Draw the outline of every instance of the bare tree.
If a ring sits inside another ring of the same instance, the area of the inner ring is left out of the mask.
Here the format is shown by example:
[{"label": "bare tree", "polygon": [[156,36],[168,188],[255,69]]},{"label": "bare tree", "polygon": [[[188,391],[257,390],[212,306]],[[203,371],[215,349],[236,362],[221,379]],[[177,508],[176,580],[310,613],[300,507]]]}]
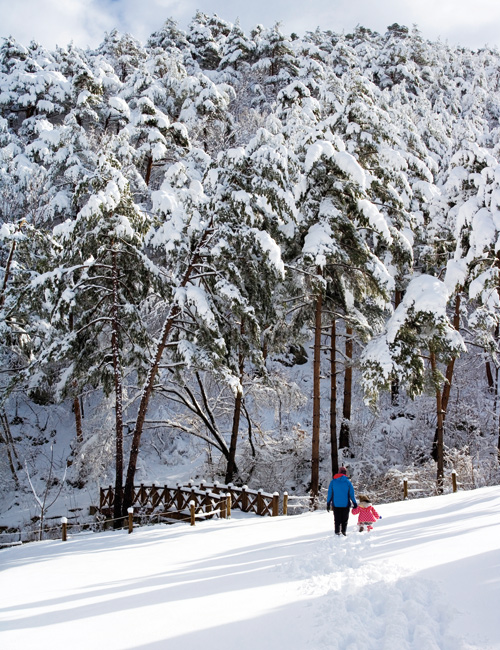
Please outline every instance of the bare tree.
[{"label": "bare tree", "polygon": [[[59,497],[65,482],[67,467],[65,468],[62,480],[57,482],[54,478],[54,456],[53,445],[50,446],[50,454],[48,475],[45,482],[45,488],[39,496],[33,484],[28,468],[27,461],[25,464],[25,469],[29,483],[37,505],[40,511],[39,528],[39,540],[41,541],[43,537],[43,526],[46,513]],[[55,493],[50,492],[55,485],[57,486]]]}]

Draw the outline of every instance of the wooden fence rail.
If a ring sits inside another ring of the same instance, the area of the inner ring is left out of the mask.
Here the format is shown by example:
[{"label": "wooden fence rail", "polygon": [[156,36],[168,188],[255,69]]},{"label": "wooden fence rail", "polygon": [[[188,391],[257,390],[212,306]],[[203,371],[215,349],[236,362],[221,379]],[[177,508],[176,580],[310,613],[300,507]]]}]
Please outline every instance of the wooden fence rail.
[{"label": "wooden fence rail", "polygon": [[[405,477],[403,479],[403,500],[407,500],[410,494],[422,494],[427,495],[428,491],[424,488],[412,488],[408,486],[413,485],[417,485],[418,481],[409,479]],[[454,469],[451,473],[452,488],[453,493],[457,493],[459,484],[457,480],[457,475]]]},{"label": "wooden fence rail", "polygon": [[[279,493],[267,493],[262,490],[251,490],[246,486],[238,487],[231,484],[227,485],[219,483],[209,484],[202,482],[198,485],[190,482],[184,485],[179,483],[176,487],[162,486],[147,486],[143,484],[134,488],[132,507],[137,508],[144,514],[161,511],[167,515],[183,514],[183,518],[190,516],[192,508],[190,504],[194,502],[195,513],[206,516],[217,510],[222,518],[230,515],[230,508],[238,509],[244,512],[252,512],[261,516],[279,516]],[[100,488],[99,512],[107,516],[111,516],[113,509],[115,492],[113,485],[106,488]],[[229,494],[230,500],[226,500]]]},{"label": "wooden fence rail", "polygon": [[[207,516],[219,514],[221,518],[226,518],[227,502],[226,494],[199,489],[193,486],[178,486],[174,488],[166,486],[161,487],[142,484],[138,487],[134,487],[132,507],[139,510],[137,514],[150,515],[154,512],[158,514],[164,514],[170,518],[184,519],[191,516],[192,504],[193,502],[195,514]],[[115,494],[113,485],[106,488],[100,488],[99,512],[105,516],[112,516]]]},{"label": "wooden fence rail", "polygon": [[[246,485],[239,487],[233,484],[209,483],[202,481],[198,484],[200,489],[210,490],[211,492],[227,494],[231,494],[231,507],[246,512],[250,512],[262,516],[279,516],[279,492],[267,493],[262,490],[251,490]],[[194,484],[190,482],[186,485],[190,487]]]}]

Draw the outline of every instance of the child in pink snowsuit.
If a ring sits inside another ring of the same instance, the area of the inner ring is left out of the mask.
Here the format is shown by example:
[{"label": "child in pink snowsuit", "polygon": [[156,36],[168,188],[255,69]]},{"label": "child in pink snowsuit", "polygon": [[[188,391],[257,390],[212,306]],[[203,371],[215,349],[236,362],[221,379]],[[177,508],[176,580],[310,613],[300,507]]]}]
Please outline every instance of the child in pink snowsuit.
[{"label": "child in pink snowsuit", "polygon": [[359,532],[363,531],[366,526],[367,531],[371,531],[373,528],[372,524],[376,521],[381,518],[381,517],[374,508],[367,497],[359,496],[359,505],[352,510],[353,515],[358,515],[358,526]]}]

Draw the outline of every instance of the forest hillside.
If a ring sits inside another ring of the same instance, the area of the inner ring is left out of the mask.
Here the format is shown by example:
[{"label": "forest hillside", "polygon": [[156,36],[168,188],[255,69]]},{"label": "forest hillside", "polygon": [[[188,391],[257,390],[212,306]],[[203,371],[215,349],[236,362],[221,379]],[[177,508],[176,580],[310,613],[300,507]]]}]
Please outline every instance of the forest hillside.
[{"label": "forest hillside", "polygon": [[115,485],[115,517],[131,504],[134,485],[208,479],[321,498],[333,472],[346,463],[357,489],[368,491],[378,502],[400,499],[404,475],[417,495],[450,491],[452,471],[464,489],[499,483],[500,147],[500,53],[494,49],[471,50],[428,40],[417,30],[393,23],[383,35],[360,26],[347,35],[320,29],[301,36],[258,25],[247,34],[236,24],[198,12],[185,32],[169,19],[144,43],[113,30],[96,49],[61,48],[49,52],[35,42],[22,45],[6,35],[0,47],[0,491],[1,527],[30,526],[59,497],[76,518],[86,518],[101,485]]}]

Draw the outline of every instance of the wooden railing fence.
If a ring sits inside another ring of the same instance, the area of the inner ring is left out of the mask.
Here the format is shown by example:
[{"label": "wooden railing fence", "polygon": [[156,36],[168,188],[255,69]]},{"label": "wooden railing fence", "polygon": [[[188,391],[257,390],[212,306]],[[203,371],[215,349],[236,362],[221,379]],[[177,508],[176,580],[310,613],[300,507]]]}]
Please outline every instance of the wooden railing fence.
[{"label": "wooden railing fence", "polygon": [[[161,487],[140,485],[134,488],[132,507],[137,510],[135,515],[150,515],[154,513],[173,519],[191,519],[192,505],[194,503],[194,511],[196,516],[210,517],[216,514],[225,519],[227,515],[227,497],[225,493],[199,489],[193,486],[178,486],[174,488],[166,486]],[[113,512],[115,493],[114,487],[100,488],[99,512],[105,516],[111,516]]]},{"label": "wooden railing fence", "polygon": [[[239,487],[233,484],[209,483],[202,481],[199,485],[200,489],[207,489],[213,492],[227,494],[231,494],[231,507],[246,512],[250,512],[262,516],[279,516],[279,492],[267,493],[262,490],[251,490],[246,485]],[[193,484],[189,481],[188,486]]]},{"label": "wooden railing fence", "polygon": [[[179,483],[176,487],[162,486],[147,486],[143,484],[134,488],[133,505],[125,516],[118,519],[113,519],[114,499],[115,495],[113,486],[100,489],[99,506],[91,508],[91,514],[98,512],[100,516],[92,522],[81,523],[70,521],[65,517],[60,518],[60,524],[43,528],[43,538],[60,538],[65,542],[68,537],[68,532],[78,530],[77,535],[103,530],[112,524],[127,529],[130,534],[134,527],[134,519],[140,525],[146,522],[175,520],[189,522],[194,526],[196,520],[215,517],[230,518],[232,508],[262,516],[278,516],[280,512],[280,500],[279,493],[267,493],[262,490],[253,490],[245,486],[236,486],[232,484],[212,483],[201,482],[197,486],[190,482],[184,485]],[[41,533],[37,530],[0,532],[0,548],[12,546],[39,539]],[[288,494],[284,492],[281,510],[283,515],[287,515],[288,503]]]},{"label": "wooden railing fence", "polygon": [[[230,516],[230,509],[238,509],[244,512],[252,512],[261,516],[279,516],[279,493],[267,493],[262,490],[252,490],[245,486],[238,487],[230,484],[215,483],[211,484],[201,481],[198,486],[191,482],[184,484],[178,483],[176,487],[170,487],[166,485],[162,487],[141,485],[134,488],[132,507],[140,509],[137,514],[150,514],[154,512],[161,512],[173,518],[186,518],[191,511],[191,501],[195,504],[195,514],[204,516],[219,513],[222,518]],[[99,512],[106,516],[112,516],[115,492],[113,486],[100,489]],[[286,496],[285,494],[283,514],[286,514]]]},{"label": "wooden railing fence", "polygon": [[[428,495],[428,490],[424,488],[409,487],[413,485],[418,485],[418,481],[409,479],[407,477],[403,477],[403,500],[407,500],[411,495],[416,494],[422,496]],[[456,471],[452,470],[451,474],[452,490],[455,494],[458,490],[459,485],[463,485],[458,483]]]}]

